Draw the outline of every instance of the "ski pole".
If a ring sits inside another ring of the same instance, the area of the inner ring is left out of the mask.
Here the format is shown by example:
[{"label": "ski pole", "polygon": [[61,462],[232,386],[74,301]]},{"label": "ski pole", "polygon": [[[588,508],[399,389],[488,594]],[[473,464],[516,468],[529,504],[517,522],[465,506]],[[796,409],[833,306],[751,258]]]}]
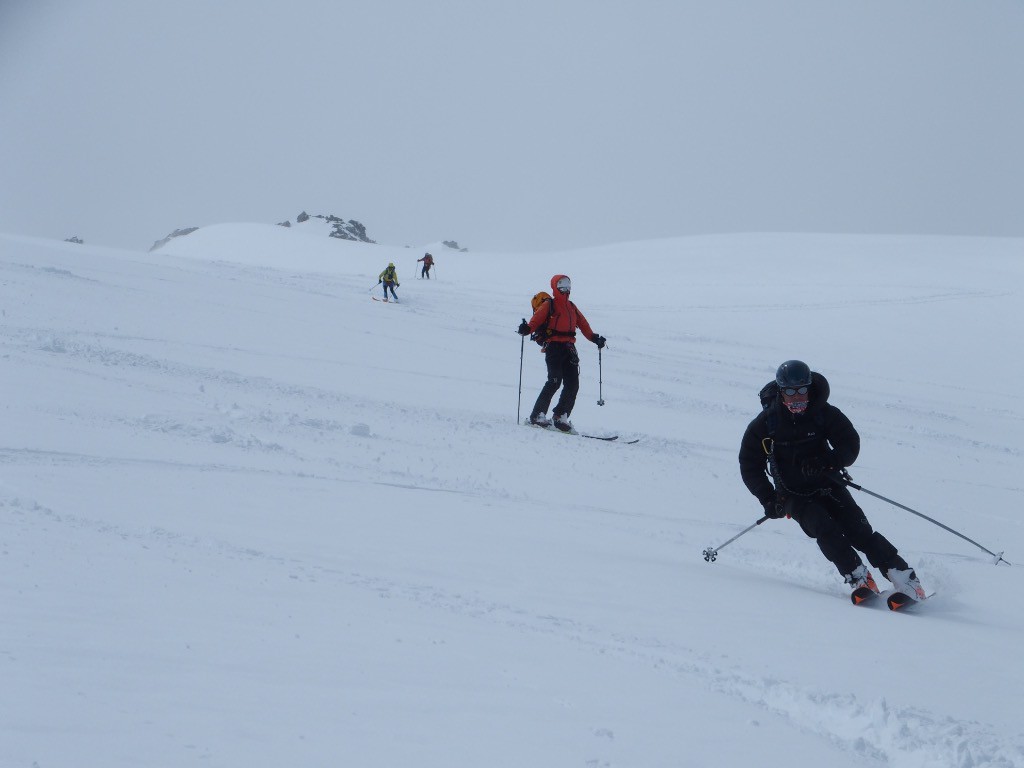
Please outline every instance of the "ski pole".
[{"label": "ski pole", "polygon": [[605,403],[602,392],[603,383],[602,360],[602,349],[603,348],[599,347],[599,398],[596,405],[603,406]]},{"label": "ski pole", "polygon": [[865,493],[918,516],[967,541],[995,558],[993,564],[997,565],[1000,561],[1012,565],[1002,557],[1003,552],[995,553],[973,540],[938,521],[926,515],[888,498],[864,488],[853,482],[848,470],[842,469],[837,478],[847,486]]},{"label": "ski pole", "polygon": [[[519,425],[521,418],[521,405],[522,383],[523,357],[525,342],[525,336],[521,335],[521,350],[519,376],[519,390],[517,402],[517,417],[516,421]],[[526,323],[525,318],[523,318],[521,322]]]},{"label": "ski pole", "polygon": [[702,552],[705,562],[715,562],[717,558],[719,550],[748,532],[757,526],[769,519],[767,515],[761,518],[722,544],[715,548],[709,547]]}]

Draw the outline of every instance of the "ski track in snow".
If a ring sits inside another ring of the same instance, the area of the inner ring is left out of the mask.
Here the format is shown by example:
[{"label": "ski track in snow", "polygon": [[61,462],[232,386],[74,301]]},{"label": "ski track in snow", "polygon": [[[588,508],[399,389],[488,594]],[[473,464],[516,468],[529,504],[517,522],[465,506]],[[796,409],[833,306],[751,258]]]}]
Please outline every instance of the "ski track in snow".
[{"label": "ski track in snow", "polygon": [[954,766],[958,768],[1020,768],[1024,763],[1024,741],[999,738],[979,723],[939,716],[922,707],[894,707],[883,697],[866,701],[852,695],[830,693],[769,677],[753,675],[670,638],[631,635],[618,629],[580,622],[569,616],[540,615],[523,606],[501,603],[423,583],[400,582],[366,573],[321,566],[226,542],[204,540],[160,528],[141,531],[94,521],[50,509],[28,499],[4,495],[0,501],[9,525],[31,526],[30,518],[39,517],[74,528],[84,528],[150,549],[164,547],[170,559],[180,550],[194,550],[230,559],[256,559],[279,570],[278,578],[333,582],[340,588],[363,590],[385,599],[401,600],[505,627],[510,631],[552,636],[574,644],[593,654],[610,655],[676,676],[682,681],[756,706],[787,719],[798,729],[821,736],[870,764],[900,768],[927,768],[931,766]]},{"label": "ski track in snow", "polygon": [[[490,468],[510,459],[500,444],[492,448],[487,437],[519,428],[443,405],[423,412],[409,404],[389,404],[391,423],[382,424],[380,401],[272,375],[247,375],[266,354],[259,348],[234,347],[226,334],[219,344],[194,331],[179,339],[83,330],[63,319],[53,326],[5,326],[3,353],[24,369],[100,382],[113,392],[120,386],[160,394],[167,411],[126,414],[117,402],[78,406],[41,397],[33,413],[110,440],[107,456],[75,444],[47,451],[46,444],[0,448],[0,466],[72,469],[135,467],[179,473],[265,476],[457,494],[489,503],[511,501],[534,508],[560,487],[531,453],[562,437],[523,431],[521,459],[528,482],[517,488]],[[349,569],[283,555],[283,545],[255,547],[157,525],[114,524],[40,502],[29,493],[14,493],[0,483],[0,521],[11,530],[33,531],[40,519],[66,531],[84,530],[173,558],[259,562],[268,579],[322,582],[341,593],[353,590],[576,646],[593,657],[612,657],[779,716],[870,765],[904,768],[1021,768],[1024,764],[1024,737],[998,734],[980,722],[940,715],[926,707],[893,706],[886,700],[830,691],[763,674],[663,633],[635,634],[618,625],[547,613],[523,600],[488,599],[485,586],[458,590],[425,580],[390,576],[395,570]],[[705,332],[688,334],[670,324],[649,330],[649,338],[614,337],[605,354],[605,377],[639,411],[650,411],[653,420],[683,413],[687,422],[728,420],[739,432],[757,410],[756,387],[764,371],[750,359],[766,350]],[[843,402],[885,408],[855,421],[878,436],[943,456],[962,450],[1013,470],[1024,452],[1011,439],[1021,418],[1001,401],[968,402],[955,414],[942,411],[941,395],[953,388],[963,400],[970,392],[959,383],[936,385],[940,395],[885,405],[873,391],[848,391]],[[622,465],[603,464],[600,492],[618,485],[636,487],[653,477],[673,478],[684,461],[691,479],[735,472],[735,447],[700,439],[711,432],[685,426],[642,435],[636,447],[579,440],[558,469],[584,476],[594,458],[608,451],[630,451]],[[738,531],[706,509],[679,512],[590,497],[580,494],[559,509],[616,534],[685,547],[684,557],[698,557],[697,536],[719,542]],[[334,301],[338,295],[365,293],[364,281],[350,277],[200,261],[170,266],[157,257],[144,257],[147,279],[244,284],[249,291],[276,299],[284,292]],[[873,297],[821,302],[614,306],[606,316],[637,314],[688,320],[699,314],[830,313],[857,308],[971,301],[1011,295],[990,290],[885,286]],[[740,539],[725,552],[753,578],[775,578],[814,592],[842,596],[828,568],[796,530],[761,527],[757,548]],[[55,284],[130,294],[144,305],[151,285],[133,286],[131,277],[84,262],[72,269],[8,262],[7,278],[32,292]],[[321,359],[282,348],[272,355],[343,375],[366,368],[401,373],[417,388],[482,387],[506,395],[516,384],[449,374],[442,365],[427,371],[388,366],[386,358]],[[469,325],[474,351],[481,361],[504,361],[512,333],[495,315],[490,295],[459,294],[460,316],[442,319],[437,327]],[[914,560],[945,599],[959,592],[950,560],[977,561],[979,556],[944,550]],[[754,512],[756,506],[732,476],[721,508]],[[389,318],[426,316],[437,295],[404,302]],[[530,401],[538,385],[539,359],[532,347],[524,383],[524,401]],[[976,420],[1004,422],[994,441],[968,437]],[[223,310],[251,312],[253,308],[227,290],[214,301]],[[980,477],[957,481],[960,487],[1020,488]],[[953,602],[940,609],[949,621],[973,620]],[[401,337],[402,326],[374,327],[385,344]],[[735,380],[744,381],[739,407],[716,397],[736,391]],[[440,451],[450,465],[464,464],[468,472],[445,471],[432,456]],[[403,451],[399,467],[388,447],[400,441]],[[1002,511],[999,520],[1020,527],[1012,512]],[[587,376],[597,375],[596,359],[586,359]],[[421,349],[444,350],[429,339],[421,340]],[[620,344],[631,352],[616,360],[614,349]],[[691,386],[698,370],[707,388]],[[52,472],[25,475],[51,481]],[[680,534],[684,522],[696,533]],[[232,367],[215,365],[224,356]]]}]

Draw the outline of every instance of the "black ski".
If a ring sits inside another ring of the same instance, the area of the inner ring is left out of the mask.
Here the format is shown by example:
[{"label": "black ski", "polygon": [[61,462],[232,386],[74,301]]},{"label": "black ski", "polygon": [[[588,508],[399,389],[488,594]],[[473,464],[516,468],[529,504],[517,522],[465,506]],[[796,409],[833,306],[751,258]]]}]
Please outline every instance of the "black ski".
[{"label": "black ski", "polygon": [[851,600],[854,605],[861,605],[867,603],[873,602],[875,598],[879,597],[879,594],[867,586],[862,586],[853,590],[851,594]]},{"label": "black ski", "polygon": [[[890,594],[886,599],[887,604],[890,610],[895,611],[905,610],[911,608],[920,603],[924,602],[924,600],[919,600],[901,592],[897,591]],[[930,598],[935,595],[933,593],[925,598],[925,600]]]},{"label": "black ski", "polygon": [[[602,440],[608,442],[619,440],[619,435],[609,436],[598,436],[594,435],[580,434],[581,437],[592,439]],[[633,440],[623,441],[623,444],[635,444],[639,442],[639,438]]]},{"label": "black ski", "polygon": [[[538,427],[547,431],[552,431],[567,435],[577,436],[589,439],[593,439],[608,442],[613,442],[619,440],[619,435],[604,436],[584,434],[574,431],[562,431],[553,426],[549,428],[526,421],[524,424],[528,426]],[[639,442],[639,438],[633,440],[623,441],[623,444],[635,444]]]},{"label": "black ski", "polygon": [[[923,601],[919,600],[899,591],[895,591],[885,595],[885,601],[888,608],[892,611],[906,610]],[[851,594],[851,602],[855,605],[866,605],[875,604],[883,595],[875,592],[865,585],[854,590]],[[928,598],[933,596],[928,594]]]}]

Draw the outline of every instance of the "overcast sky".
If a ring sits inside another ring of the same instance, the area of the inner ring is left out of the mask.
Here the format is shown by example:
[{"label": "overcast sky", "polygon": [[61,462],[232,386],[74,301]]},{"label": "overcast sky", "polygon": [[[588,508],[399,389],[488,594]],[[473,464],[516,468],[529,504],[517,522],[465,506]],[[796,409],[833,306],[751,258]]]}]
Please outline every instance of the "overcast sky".
[{"label": "overcast sky", "polygon": [[1024,235],[1024,0],[702,0],[515,0],[370,0],[250,0],[0,0],[0,231],[59,238],[78,235],[91,244],[146,248],[175,228],[233,221],[279,222],[304,210],[359,220],[379,243],[416,245],[447,238],[473,249],[546,249],[697,233],[749,231],[796,231]]}]

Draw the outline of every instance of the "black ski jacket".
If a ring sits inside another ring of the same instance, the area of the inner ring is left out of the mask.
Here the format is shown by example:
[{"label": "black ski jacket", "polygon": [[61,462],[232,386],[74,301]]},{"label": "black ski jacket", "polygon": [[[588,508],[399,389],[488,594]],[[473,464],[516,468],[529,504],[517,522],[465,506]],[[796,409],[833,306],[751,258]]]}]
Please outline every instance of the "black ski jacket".
[{"label": "black ski jacket", "polygon": [[[825,466],[838,469],[852,465],[859,454],[860,438],[848,417],[828,402],[830,390],[827,380],[821,374],[813,373],[809,396],[809,406],[803,414],[794,415],[784,406],[780,392],[749,424],[742,439],[739,455],[741,477],[749,490],[763,504],[776,500],[776,496],[809,495],[821,489],[833,486],[835,482],[824,475],[811,479],[806,478],[802,471],[803,462],[812,457],[819,457]],[[769,482],[769,472],[774,483]]]}]

